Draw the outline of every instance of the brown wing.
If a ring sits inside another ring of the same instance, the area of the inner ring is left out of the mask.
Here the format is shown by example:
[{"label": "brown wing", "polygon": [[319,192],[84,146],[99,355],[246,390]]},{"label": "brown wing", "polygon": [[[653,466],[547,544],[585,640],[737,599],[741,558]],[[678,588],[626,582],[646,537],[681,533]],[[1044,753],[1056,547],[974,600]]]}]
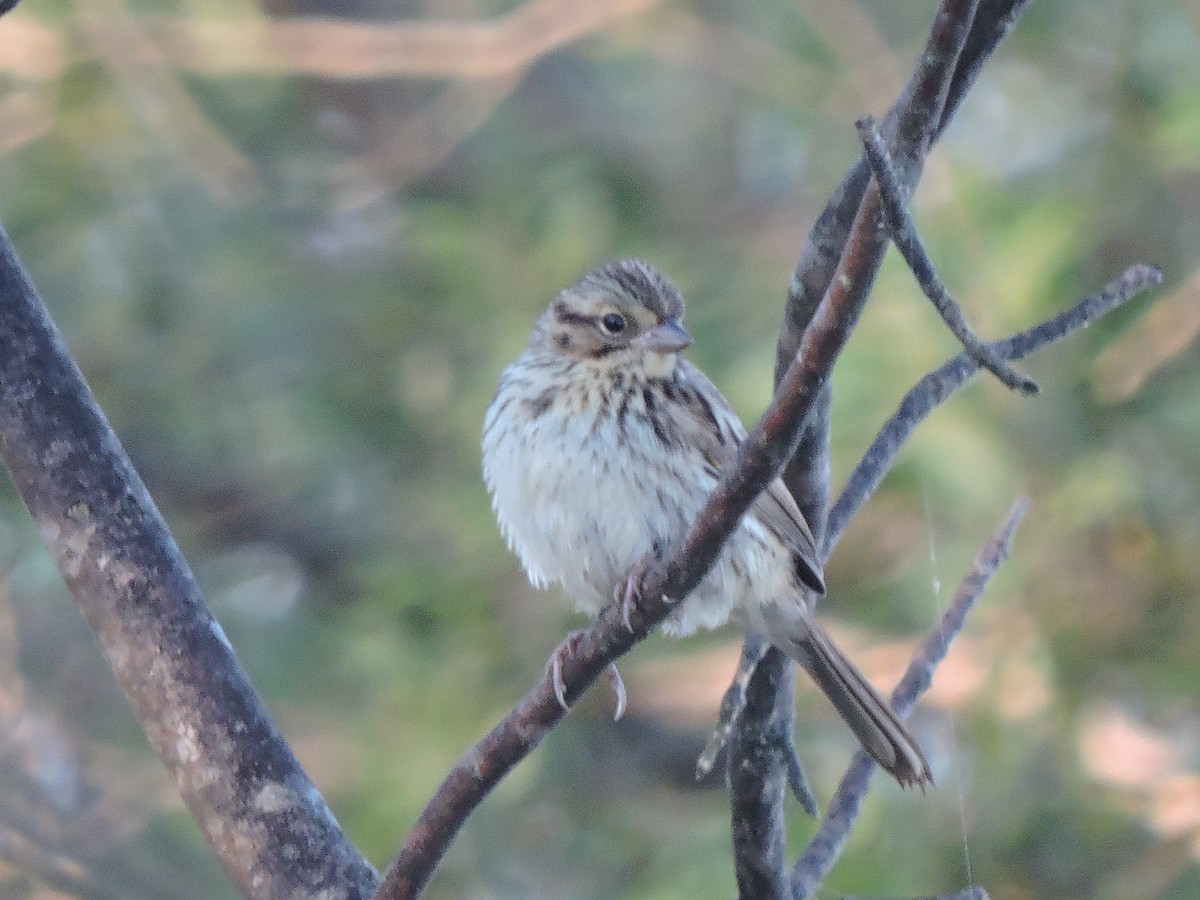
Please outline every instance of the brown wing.
[{"label": "brown wing", "polygon": [[[680,424],[689,435],[689,445],[697,447],[716,473],[723,473],[734,464],[739,446],[746,437],[746,430],[714,384],[697,367],[682,359],[676,370],[677,385],[682,389],[680,399],[691,414]],[[793,497],[781,479],[776,479],[756,500],[750,511],[782,541],[792,549],[798,576],[805,585],[821,594],[825,592],[821,563],[810,528]]]}]

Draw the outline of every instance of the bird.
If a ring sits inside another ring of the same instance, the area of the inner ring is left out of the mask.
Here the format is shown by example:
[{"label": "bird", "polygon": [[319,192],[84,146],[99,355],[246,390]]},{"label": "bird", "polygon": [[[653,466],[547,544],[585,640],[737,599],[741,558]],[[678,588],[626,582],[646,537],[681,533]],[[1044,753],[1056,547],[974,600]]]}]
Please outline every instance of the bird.
[{"label": "bird", "polygon": [[[712,491],[733,464],[747,431],[715,385],[681,354],[693,341],[683,324],[684,300],[675,285],[649,263],[626,258],[594,268],[553,298],[534,326],[523,351],[505,370],[483,420],[482,473],[501,532],[535,588],[559,585],[580,611],[595,616],[608,604],[636,602],[637,575],[683,538]],[[680,637],[733,622],[761,636],[792,658],[811,676],[870,756],[902,786],[924,786],[933,780],[921,748],[891,707],[816,620],[812,605],[826,590],[822,563],[809,525],[783,481],[777,478],[760,494],[723,547],[710,571],[662,624],[663,631]],[[559,702],[566,708],[560,649],[551,660],[552,685]],[[614,666],[609,668],[621,709],[625,695]]]}]

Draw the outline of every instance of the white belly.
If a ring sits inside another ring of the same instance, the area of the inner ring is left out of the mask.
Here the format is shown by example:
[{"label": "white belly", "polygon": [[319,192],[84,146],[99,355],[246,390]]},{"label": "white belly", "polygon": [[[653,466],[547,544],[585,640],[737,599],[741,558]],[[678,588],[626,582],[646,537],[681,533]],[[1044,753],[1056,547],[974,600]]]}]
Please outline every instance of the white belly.
[{"label": "white belly", "polygon": [[[483,446],[484,475],[501,528],[535,587],[560,584],[581,611],[595,615],[612,597],[631,570],[650,555],[666,551],[682,538],[717,481],[705,472],[698,452],[674,448],[671,466],[663,463],[663,448],[648,421],[630,413],[619,426],[615,407],[600,416],[583,414],[558,400],[538,416],[528,416],[523,409],[520,427],[492,427],[493,416],[504,396],[503,390],[488,413]],[[792,594],[788,552],[752,519],[744,522],[726,545],[715,567],[663,628],[679,635],[725,623],[735,603],[753,606]],[[750,589],[745,573],[758,572]],[[630,404],[641,403],[636,393]]]}]

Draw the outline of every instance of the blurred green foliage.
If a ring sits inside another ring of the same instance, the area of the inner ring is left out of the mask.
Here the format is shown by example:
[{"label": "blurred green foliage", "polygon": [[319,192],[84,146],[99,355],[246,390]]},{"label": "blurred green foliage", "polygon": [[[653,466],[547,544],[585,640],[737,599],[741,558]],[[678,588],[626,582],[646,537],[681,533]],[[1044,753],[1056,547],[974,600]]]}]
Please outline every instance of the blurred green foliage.
[{"label": "blurred green foliage", "polygon": [[[810,223],[856,151],[853,118],[885,110],[920,48],[934,4],[677,2],[614,18],[505,78],[323,77],[247,68],[219,73],[173,54],[158,5],[27,3],[0,23],[0,44],[50,40],[39,62],[3,50],[1,218],[102,404],[165,513],[243,661],[351,837],[382,866],[447,768],[540,674],[547,654],[574,621],[562,599],[532,592],[496,532],[478,474],[479,423],[498,375],[554,292],[606,258],[638,254],[663,268],[686,293],[696,359],[749,421],[767,405],[782,295]],[[862,895],[925,895],[982,883],[995,899],[1194,897],[1200,882],[1200,708],[1200,396],[1196,264],[1200,225],[1200,3],[1037,0],[987,70],[931,162],[914,211],[943,277],[981,333],[1000,336],[1047,317],[1139,260],[1164,267],[1165,289],[1023,364],[1044,388],[1033,401],[980,381],[931,416],[831,560],[828,616],[849,623],[870,672],[887,680],[1018,493],[1033,499],[1014,549],[916,720],[940,786],[915,798],[881,782],[828,889]],[[599,690],[476,813],[437,876],[429,897],[717,898],[734,894],[723,793],[689,779],[711,713],[662,686],[669,670],[717,697],[736,657],[736,634],[641,646],[625,663],[633,707],[629,721],[612,726]],[[94,857],[97,877],[119,897],[163,896],[158,869],[174,871],[171,897],[234,896],[135,725],[24,512],[7,488],[0,509],[24,708],[59,727],[57,742],[81,785],[63,820],[116,822]],[[839,483],[908,385],[956,350],[899,261],[892,258],[835,379],[834,478]],[[852,746],[832,715],[801,685],[798,740],[819,797],[826,800]],[[361,18],[472,19],[512,12],[516,3],[428,2],[354,9]],[[168,10],[181,23],[266,15],[192,0]],[[39,896],[37,883],[0,869],[0,896]],[[348,11],[274,2],[274,15]],[[795,850],[813,826],[792,808]]]}]

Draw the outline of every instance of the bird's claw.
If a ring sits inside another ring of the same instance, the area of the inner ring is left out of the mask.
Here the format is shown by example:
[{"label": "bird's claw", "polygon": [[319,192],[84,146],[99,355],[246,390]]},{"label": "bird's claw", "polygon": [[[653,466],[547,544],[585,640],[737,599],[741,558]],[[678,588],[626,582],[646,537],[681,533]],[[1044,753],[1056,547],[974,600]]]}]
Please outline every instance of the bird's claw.
[{"label": "bird's claw", "polygon": [[634,630],[631,617],[643,595],[643,583],[647,573],[656,560],[655,556],[651,555],[639,562],[625,579],[614,588],[614,601],[618,606],[621,622],[631,634]]},{"label": "bird's claw", "polygon": [[611,688],[615,694],[616,704],[613,716],[613,721],[620,721],[627,707],[627,693],[621,676],[615,663],[611,663],[607,668],[606,672]]},{"label": "bird's claw", "polygon": [[[568,635],[552,653],[547,668],[554,696],[562,708],[569,711],[571,707],[566,698],[567,689],[563,675],[564,659],[575,653],[583,634],[580,630]],[[607,667],[606,674],[616,700],[616,707],[614,713],[614,721],[620,720],[627,707],[627,693],[620,674],[614,662],[613,663]]]},{"label": "bird's claw", "polygon": [[565,710],[569,710],[570,706],[566,699],[566,687],[563,677],[563,661],[565,656],[573,652],[578,642],[580,632],[572,632],[553,652],[549,661],[548,671],[554,695],[561,707]]}]

